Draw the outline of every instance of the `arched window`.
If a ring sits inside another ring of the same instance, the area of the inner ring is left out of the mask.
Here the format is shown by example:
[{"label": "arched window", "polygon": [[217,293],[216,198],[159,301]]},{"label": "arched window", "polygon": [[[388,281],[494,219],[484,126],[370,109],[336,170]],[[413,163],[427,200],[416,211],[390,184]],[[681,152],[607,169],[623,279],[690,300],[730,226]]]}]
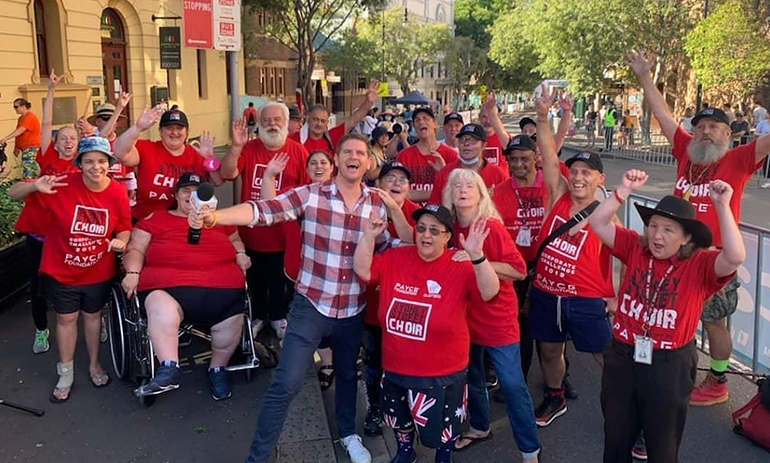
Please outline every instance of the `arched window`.
[{"label": "arched window", "polygon": [[101,36],[103,40],[112,43],[120,44],[125,43],[125,39],[122,22],[116,11],[110,8],[106,8],[103,12],[101,19]]},{"label": "arched window", "polygon": [[446,14],[446,10],[444,6],[445,5],[440,4],[437,6],[436,13],[436,18],[437,22],[442,23],[446,23],[447,21]]},{"label": "arched window", "polygon": [[38,55],[38,65],[40,76],[47,76],[49,71],[48,52],[46,40],[45,19],[45,11],[43,3],[41,0],[34,0],[34,14],[35,32]]}]

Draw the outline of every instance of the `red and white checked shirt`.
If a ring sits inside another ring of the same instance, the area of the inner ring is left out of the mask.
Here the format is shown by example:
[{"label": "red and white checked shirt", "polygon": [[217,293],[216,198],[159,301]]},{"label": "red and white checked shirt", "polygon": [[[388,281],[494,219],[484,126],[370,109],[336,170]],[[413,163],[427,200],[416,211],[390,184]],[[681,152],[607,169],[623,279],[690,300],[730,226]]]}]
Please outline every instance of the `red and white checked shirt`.
[{"label": "red and white checked shirt", "polygon": [[[356,276],[353,269],[353,258],[356,245],[363,238],[362,219],[368,220],[373,210],[383,221],[387,219],[386,208],[379,196],[362,184],[362,193],[352,211],[348,210],[332,178],[324,183],[315,183],[294,188],[270,200],[250,201],[254,210],[254,218],[249,226],[268,226],[292,220],[301,220],[301,266],[295,290],[307,298],[320,313],[331,318],[347,318],[355,316],[363,310],[365,303],[365,287]],[[381,251],[400,242],[385,231],[376,240],[376,250]]]}]

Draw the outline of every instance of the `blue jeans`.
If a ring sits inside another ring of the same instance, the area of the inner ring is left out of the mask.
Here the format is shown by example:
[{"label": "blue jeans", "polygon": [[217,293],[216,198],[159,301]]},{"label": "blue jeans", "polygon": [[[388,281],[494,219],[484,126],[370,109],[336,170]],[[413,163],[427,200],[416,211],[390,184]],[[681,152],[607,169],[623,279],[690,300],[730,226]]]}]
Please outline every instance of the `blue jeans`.
[{"label": "blue jeans", "polygon": [[336,378],[335,399],[335,415],[340,439],[355,433],[355,426],[357,383],[356,363],[363,330],[363,312],[354,317],[341,319],[328,318],[319,313],[303,295],[295,294],[290,310],[287,329],[278,366],[274,374],[273,380],[264,397],[257,422],[257,426],[246,463],[266,463],[278,440],[291,402],[300,390],[312,361],[313,355],[323,337],[330,336]]},{"label": "blue jeans", "polygon": [[486,352],[497,374],[501,390],[505,398],[508,416],[515,441],[524,458],[532,458],[539,452],[540,446],[538,438],[533,407],[533,403],[525,382],[521,366],[520,347],[519,343],[493,347],[487,347],[471,344],[468,374],[468,409],[470,416],[470,424],[473,429],[484,433],[490,429],[490,414],[487,390],[485,383],[484,354]]}]

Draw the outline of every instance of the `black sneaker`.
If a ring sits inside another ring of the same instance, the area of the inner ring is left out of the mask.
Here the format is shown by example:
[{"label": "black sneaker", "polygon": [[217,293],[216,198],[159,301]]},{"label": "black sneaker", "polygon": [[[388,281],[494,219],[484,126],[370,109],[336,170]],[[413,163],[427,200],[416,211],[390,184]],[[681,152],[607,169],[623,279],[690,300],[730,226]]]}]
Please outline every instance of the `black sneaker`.
[{"label": "black sneaker", "polygon": [[545,427],[549,425],[558,417],[567,412],[567,406],[565,398],[563,397],[546,394],[542,403],[535,410],[536,424],[541,427]]},{"label": "black sneaker", "polygon": [[646,461],[648,459],[645,440],[644,439],[643,434],[640,434],[635,442],[631,452],[634,459]]},{"label": "black sneaker", "polygon": [[212,398],[217,401],[226,400],[232,396],[232,393],[229,387],[227,376],[227,372],[224,367],[216,367],[208,370],[208,377]]},{"label": "black sneaker", "polygon": [[573,400],[577,400],[579,396],[576,390],[574,389],[566,375],[562,383],[562,387],[564,390],[564,395],[566,399]]},{"label": "black sneaker", "polygon": [[381,411],[379,407],[374,406],[369,409],[367,413],[364,424],[364,434],[368,436],[373,436],[382,434],[381,426],[383,422],[383,416]]},{"label": "black sneaker", "polygon": [[486,376],[485,374],[486,381],[485,381],[487,389],[491,389],[497,386],[499,383],[498,379],[495,372],[493,368],[488,368],[486,371]]},{"label": "black sneaker", "polygon": [[170,361],[164,361],[159,367],[154,377],[146,384],[141,386],[133,392],[138,397],[161,394],[162,393],[179,388],[179,381],[181,372],[176,362]]}]

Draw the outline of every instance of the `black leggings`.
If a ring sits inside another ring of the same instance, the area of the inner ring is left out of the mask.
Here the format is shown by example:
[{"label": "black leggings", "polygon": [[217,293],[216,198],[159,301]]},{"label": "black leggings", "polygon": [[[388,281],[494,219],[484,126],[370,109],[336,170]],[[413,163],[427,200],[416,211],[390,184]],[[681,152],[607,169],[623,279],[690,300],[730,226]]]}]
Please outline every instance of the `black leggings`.
[{"label": "black leggings", "polygon": [[274,321],[287,318],[288,306],[286,300],[286,290],[287,280],[283,270],[284,252],[259,252],[247,249],[246,253],[251,258],[252,264],[247,273],[247,278],[251,295],[253,316],[255,319],[270,320]]},{"label": "black leggings", "polygon": [[46,301],[42,294],[41,284],[40,286],[41,279],[39,273],[39,268],[41,263],[43,242],[28,235],[26,239],[26,267],[30,283],[30,297],[32,309],[32,315],[36,328],[41,331],[46,330],[48,325],[47,316],[47,306]]}]

